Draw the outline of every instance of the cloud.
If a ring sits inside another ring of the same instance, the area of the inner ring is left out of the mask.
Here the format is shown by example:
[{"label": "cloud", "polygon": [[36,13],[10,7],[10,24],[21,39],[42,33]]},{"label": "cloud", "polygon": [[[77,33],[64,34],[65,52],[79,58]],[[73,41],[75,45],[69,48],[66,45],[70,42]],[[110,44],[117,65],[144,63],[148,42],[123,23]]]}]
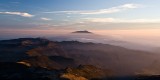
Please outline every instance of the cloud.
[{"label": "cloud", "polygon": [[115,22],[117,21],[113,18],[83,18],[84,21],[93,22]]},{"label": "cloud", "polygon": [[22,12],[0,12],[0,14],[5,14],[12,15],[16,15],[24,17],[33,17],[34,15],[28,13]]},{"label": "cloud", "polygon": [[94,22],[107,23],[160,23],[160,19],[125,19],[111,18],[84,18],[82,19],[86,22]]},{"label": "cloud", "polygon": [[15,4],[19,4],[21,2],[9,2]]},{"label": "cloud", "polygon": [[137,4],[123,4],[125,5],[115,6],[117,7],[112,7],[107,9],[93,10],[88,10],[84,11],[86,10],[72,11],[59,11],[47,12],[43,12],[46,13],[60,13],[73,14],[107,14],[114,13],[126,10],[131,9],[133,9],[141,7],[143,5]]},{"label": "cloud", "polygon": [[53,19],[46,18],[42,17],[44,18],[40,18],[42,19],[40,20],[49,21]]}]

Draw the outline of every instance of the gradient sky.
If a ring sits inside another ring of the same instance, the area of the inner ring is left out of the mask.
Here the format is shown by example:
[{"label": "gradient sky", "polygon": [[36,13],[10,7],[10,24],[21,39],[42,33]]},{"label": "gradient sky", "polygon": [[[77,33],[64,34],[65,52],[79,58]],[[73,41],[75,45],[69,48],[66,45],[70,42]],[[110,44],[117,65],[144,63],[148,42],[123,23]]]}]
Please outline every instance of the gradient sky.
[{"label": "gradient sky", "polygon": [[125,29],[159,29],[160,23],[160,10],[159,12],[160,7],[159,2],[160,4],[160,0],[107,0],[0,0],[0,29],[4,31],[5,30],[87,30],[107,30],[114,29],[118,30]]}]

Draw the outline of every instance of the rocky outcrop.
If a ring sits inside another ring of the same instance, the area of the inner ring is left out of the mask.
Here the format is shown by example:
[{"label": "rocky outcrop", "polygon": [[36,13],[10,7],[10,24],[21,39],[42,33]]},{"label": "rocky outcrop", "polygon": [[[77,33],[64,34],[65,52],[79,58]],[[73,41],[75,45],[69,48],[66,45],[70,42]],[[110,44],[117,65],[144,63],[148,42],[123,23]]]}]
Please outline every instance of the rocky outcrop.
[{"label": "rocky outcrop", "polygon": [[82,80],[90,79],[88,80],[93,79],[100,79],[105,77],[109,77],[113,74],[111,74],[112,72],[111,71],[98,68],[92,65],[81,65],[75,68],[67,68],[65,69],[65,73],[62,74],[61,77],[70,79],[71,80],[77,80],[72,78],[84,78]]}]

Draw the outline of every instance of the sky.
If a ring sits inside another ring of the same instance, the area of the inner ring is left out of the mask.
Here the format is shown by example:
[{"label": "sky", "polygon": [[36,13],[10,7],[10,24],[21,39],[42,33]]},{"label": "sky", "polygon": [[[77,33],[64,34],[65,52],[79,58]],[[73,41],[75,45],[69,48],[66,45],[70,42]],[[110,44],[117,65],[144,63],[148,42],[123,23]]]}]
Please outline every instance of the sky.
[{"label": "sky", "polygon": [[51,30],[60,29],[69,30],[73,29],[78,30],[87,30],[89,29],[94,30],[123,29],[155,29],[159,28],[160,22],[160,18],[159,20],[160,14],[160,10],[159,12],[160,4],[159,6],[160,1],[158,0],[153,0],[155,1],[149,0],[0,0],[0,29],[7,30],[19,30],[17,29],[24,30]]},{"label": "sky", "polygon": [[160,0],[0,0],[0,37],[9,35],[10,36],[30,34],[30,35],[37,34],[43,35],[44,34],[61,33],[68,32],[76,30],[89,30],[102,34],[123,35],[141,35],[146,36],[149,38],[151,38],[147,36],[153,36],[153,35],[157,37],[160,33],[159,34],[160,26],[160,4],[159,6]]}]

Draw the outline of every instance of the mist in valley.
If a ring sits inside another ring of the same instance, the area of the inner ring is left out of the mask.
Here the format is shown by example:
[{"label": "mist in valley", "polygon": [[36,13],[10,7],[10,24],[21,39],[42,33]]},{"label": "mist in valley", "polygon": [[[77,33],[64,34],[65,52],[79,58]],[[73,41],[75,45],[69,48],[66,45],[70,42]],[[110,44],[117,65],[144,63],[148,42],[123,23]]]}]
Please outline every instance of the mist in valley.
[{"label": "mist in valley", "polygon": [[76,33],[78,34],[71,33],[75,31],[73,30],[42,30],[34,31],[30,30],[20,31],[2,31],[0,35],[0,39],[2,40],[9,39],[30,37],[37,38],[35,37],[40,37],[48,39],[55,41],[72,41],[72,40],[84,42],[102,43],[106,44],[110,44],[114,45],[121,46],[132,49],[141,50],[156,52],[160,52],[158,50],[160,46],[158,43],[160,42],[160,37],[159,35],[160,33],[158,29],[144,29],[146,30],[140,29],[141,30],[137,29],[139,30],[87,30],[93,33],[91,34],[84,34]]}]

